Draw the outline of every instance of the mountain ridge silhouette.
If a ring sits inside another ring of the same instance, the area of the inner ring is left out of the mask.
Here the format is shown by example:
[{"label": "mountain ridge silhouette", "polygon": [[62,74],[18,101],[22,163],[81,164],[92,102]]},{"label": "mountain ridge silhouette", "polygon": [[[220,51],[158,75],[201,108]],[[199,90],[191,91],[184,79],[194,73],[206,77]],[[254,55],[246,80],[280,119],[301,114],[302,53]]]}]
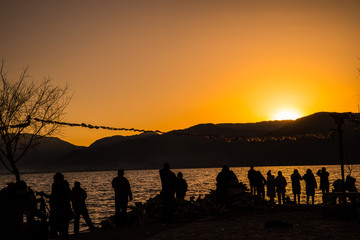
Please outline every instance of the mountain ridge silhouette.
[{"label": "mountain ridge silhouette", "polygon": [[[131,169],[153,169],[160,168],[164,162],[169,162],[173,168],[216,167],[220,167],[226,164],[233,166],[242,166],[255,165],[259,166],[280,165],[299,165],[338,164],[339,160],[338,146],[336,136],[329,139],[321,139],[314,137],[303,138],[297,141],[272,141],[263,143],[242,141],[228,141],[223,138],[236,138],[278,136],[292,136],[304,134],[325,134],[336,128],[334,120],[327,112],[319,112],[296,120],[266,121],[255,123],[239,123],[199,124],[185,129],[170,131],[161,135],[154,133],[146,133],[130,136],[117,135],[100,139],[96,141],[88,147],[76,146],[56,138],[50,138],[48,142],[35,147],[18,163],[21,171],[39,172],[48,171],[78,171],[111,170],[120,168]],[[344,141],[345,163],[351,164],[360,163],[360,151],[357,150],[360,143],[360,133],[357,129],[357,125],[345,124]]]}]

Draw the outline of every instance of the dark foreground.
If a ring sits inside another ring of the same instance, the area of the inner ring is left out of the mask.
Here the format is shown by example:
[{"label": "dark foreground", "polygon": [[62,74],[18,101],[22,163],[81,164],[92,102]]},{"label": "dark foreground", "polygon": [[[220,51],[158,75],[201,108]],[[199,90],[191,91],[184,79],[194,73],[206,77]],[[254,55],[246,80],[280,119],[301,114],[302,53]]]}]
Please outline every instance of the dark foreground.
[{"label": "dark foreground", "polygon": [[[225,212],[223,216],[209,217],[204,217],[194,220],[189,220],[170,226],[165,226],[158,223],[147,224],[144,226],[116,228],[99,229],[90,233],[84,233],[77,236],[72,236],[71,239],[84,240],[93,240],[132,239],[136,240],[147,239],[159,240],[166,239],[170,239],[174,240],[178,239],[195,240],[210,239],[214,240],[219,239],[293,239],[343,239],[360,239],[360,222],[359,218],[351,219],[345,219],[341,209],[326,209],[321,206],[299,206],[289,205],[287,206],[277,206],[273,208],[242,211]],[[350,215],[355,211],[352,209]]]}]

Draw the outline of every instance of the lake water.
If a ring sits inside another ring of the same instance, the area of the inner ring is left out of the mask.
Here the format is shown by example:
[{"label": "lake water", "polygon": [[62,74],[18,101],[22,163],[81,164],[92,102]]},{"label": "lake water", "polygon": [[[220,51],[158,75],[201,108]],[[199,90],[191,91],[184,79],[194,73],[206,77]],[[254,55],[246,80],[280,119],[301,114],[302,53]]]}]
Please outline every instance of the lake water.
[{"label": "lake water", "polygon": [[[81,186],[88,192],[87,203],[89,213],[95,225],[99,225],[103,220],[107,219],[114,214],[114,193],[111,184],[113,178],[117,176],[117,171],[101,171],[97,172],[70,172],[64,173],[65,179],[69,182],[71,187],[75,181],[81,182]],[[159,194],[161,187],[160,179],[158,170],[129,170],[124,172],[131,185],[133,196],[133,201],[128,205],[132,206],[136,202],[145,202],[146,200]],[[192,196],[198,197],[199,195],[203,196],[209,193],[210,189],[216,189],[216,176],[222,168],[198,168],[194,169],[173,169],[172,171],[176,173],[181,171],[188,184],[188,191],[186,197],[187,200]],[[310,168],[314,173],[323,166],[272,166],[270,167],[255,167],[255,169],[261,171],[265,177],[268,170],[272,170],[273,175],[277,176],[277,171],[282,171],[288,183],[286,194],[292,197],[291,181],[290,176],[296,167],[301,175],[305,174],[306,169]],[[28,185],[36,191],[43,191],[50,194],[54,173],[39,173],[37,174],[23,174],[21,179],[26,181]],[[236,167],[231,168],[237,176],[239,180],[248,185],[247,172],[249,167]],[[325,166],[330,174],[329,179],[331,184],[337,179],[341,178],[340,166],[335,165],[333,166]],[[345,166],[345,177],[349,172],[349,167],[352,169],[352,176],[359,180],[360,174],[360,165],[353,165],[351,166]],[[7,182],[14,181],[14,175],[0,175],[0,189],[6,186]],[[302,189],[301,202],[306,204],[305,185],[304,180],[302,182]],[[321,203],[321,191],[318,189],[315,196],[315,203]],[[86,229],[85,222],[81,218],[81,231]],[[317,180],[319,186],[319,177],[315,176]],[[357,188],[359,188],[359,182],[357,182]]]}]

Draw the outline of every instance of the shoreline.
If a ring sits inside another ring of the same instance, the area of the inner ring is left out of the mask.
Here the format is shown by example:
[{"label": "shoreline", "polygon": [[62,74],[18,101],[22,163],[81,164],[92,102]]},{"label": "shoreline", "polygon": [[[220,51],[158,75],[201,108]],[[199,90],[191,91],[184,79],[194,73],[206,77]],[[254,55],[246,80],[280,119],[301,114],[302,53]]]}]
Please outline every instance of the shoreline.
[{"label": "shoreline", "polygon": [[266,207],[261,209],[247,210],[226,211],[224,215],[216,216],[203,216],[197,219],[191,219],[184,221],[176,222],[174,225],[166,226],[159,223],[153,223],[142,226],[135,226],[115,228],[97,229],[94,232],[82,233],[76,236],[72,234],[71,239],[78,240],[96,240],[100,239],[109,240],[125,238],[136,240],[163,240],[168,239],[177,240],[184,239],[188,240],[223,239],[296,239],[358,239],[360,236],[360,221],[358,216],[356,219],[342,219],[335,216],[323,216],[328,212],[332,212],[335,206],[315,205],[277,205],[273,207]]},{"label": "shoreline", "polygon": [[[49,170],[41,171],[25,171],[20,173],[25,175],[29,174],[49,174],[58,172],[65,173],[69,173],[90,172],[97,172],[112,171],[116,171],[119,169],[111,168],[107,169],[99,169],[79,170],[75,170],[53,171]],[[340,168],[340,162],[339,164],[319,164],[313,163],[315,164],[311,164],[289,165],[276,165],[278,164],[272,165],[254,165],[254,167],[283,167],[281,166],[287,167],[291,167],[312,166],[339,166]],[[221,168],[224,166],[219,166],[215,167],[213,166],[211,167],[197,167],[177,168],[173,168],[172,170],[193,169],[204,169],[208,168],[212,169]],[[124,170],[129,171],[133,171],[152,170],[159,170],[159,168],[148,168],[144,169],[128,168],[130,169],[124,169]],[[250,162],[249,165],[243,165],[229,166],[232,168],[239,168],[248,167],[252,164]],[[5,172],[0,171],[0,175],[13,175],[13,173]],[[345,166],[347,166],[360,165],[360,162],[358,163],[345,164]]]}]

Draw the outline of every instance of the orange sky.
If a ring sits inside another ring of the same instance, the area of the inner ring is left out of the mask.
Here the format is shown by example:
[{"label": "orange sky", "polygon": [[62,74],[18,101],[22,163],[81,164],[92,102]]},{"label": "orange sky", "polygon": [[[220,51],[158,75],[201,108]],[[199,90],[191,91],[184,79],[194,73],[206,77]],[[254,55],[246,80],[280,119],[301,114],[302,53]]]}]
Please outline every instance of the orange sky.
[{"label": "orange sky", "polygon": [[[45,76],[51,76],[56,84],[62,85],[69,83],[73,98],[67,110],[66,120],[70,122],[84,122],[96,125],[105,125],[117,127],[156,129],[165,131],[187,127],[200,123],[228,123],[251,122],[274,119],[277,112],[287,109],[306,115],[320,111],[357,111],[357,106],[360,101],[360,79],[358,75],[360,48],[360,1],[311,0],[285,1],[229,1],[194,0],[184,1],[93,1],[89,0],[67,1],[8,1],[0,1],[0,54],[4,57],[11,76],[17,77],[23,67],[30,65],[33,78],[40,79]],[[98,138],[124,133],[63,127],[60,137],[75,144],[87,146]]]}]

